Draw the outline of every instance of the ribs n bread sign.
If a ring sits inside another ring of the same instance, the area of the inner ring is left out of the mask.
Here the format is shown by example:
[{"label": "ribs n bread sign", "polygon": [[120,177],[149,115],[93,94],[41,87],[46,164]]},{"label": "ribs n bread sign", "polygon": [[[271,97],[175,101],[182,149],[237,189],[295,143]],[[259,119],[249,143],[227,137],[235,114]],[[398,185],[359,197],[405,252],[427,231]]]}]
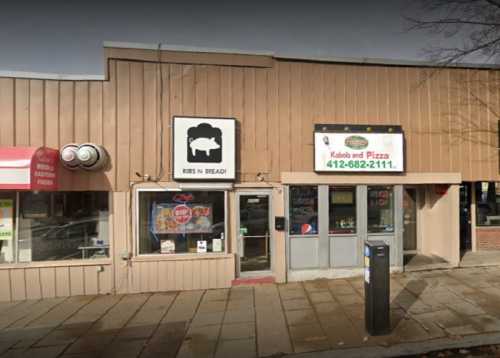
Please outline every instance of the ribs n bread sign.
[{"label": "ribs n bread sign", "polygon": [[235,118],[182,117],[177,115],[173,119],[173,148],[174,180],[235,180]]}]

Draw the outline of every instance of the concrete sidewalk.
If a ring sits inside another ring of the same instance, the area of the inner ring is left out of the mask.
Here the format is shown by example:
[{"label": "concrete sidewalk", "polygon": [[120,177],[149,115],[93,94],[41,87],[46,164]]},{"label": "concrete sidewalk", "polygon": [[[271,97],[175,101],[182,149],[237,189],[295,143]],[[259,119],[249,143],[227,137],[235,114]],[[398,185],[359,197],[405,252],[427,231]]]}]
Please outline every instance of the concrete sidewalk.
[{"label": "concrete sidewalk", "polygon": [[405,349],[399,351],[394,347],[438,347],[437,342],[469,343],[482,337],[500,337],[500,267],[487,267],[411,273],[394,275],[391,281],[391,310],[393,330],[391,335],[380,337],[367,337],[364,331],[363,282],[361,278],[343,280],[322,280],[278,285],[270,284],[216,290],[108,296],[90,296],[7,303],[0,303],[0,358],[29,356],[38,357],[257,357],[296,353],[331,351],[317,355],[359,356],[369,352],[387,356],[413,352]]}]

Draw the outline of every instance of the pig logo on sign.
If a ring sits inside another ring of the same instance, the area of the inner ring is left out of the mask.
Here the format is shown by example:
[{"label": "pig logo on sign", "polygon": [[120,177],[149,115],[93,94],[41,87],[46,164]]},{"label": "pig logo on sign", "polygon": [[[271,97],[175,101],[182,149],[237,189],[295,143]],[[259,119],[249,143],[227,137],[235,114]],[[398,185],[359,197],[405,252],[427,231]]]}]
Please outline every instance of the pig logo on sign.
[{"label": "pig logo on sign", "polygon": [[187,160],[191,163],[220,163],[222,160],[222,132],[219,128],[213,127],[207,123],[202,123],[197,126],[189,128],[187,132]]}]

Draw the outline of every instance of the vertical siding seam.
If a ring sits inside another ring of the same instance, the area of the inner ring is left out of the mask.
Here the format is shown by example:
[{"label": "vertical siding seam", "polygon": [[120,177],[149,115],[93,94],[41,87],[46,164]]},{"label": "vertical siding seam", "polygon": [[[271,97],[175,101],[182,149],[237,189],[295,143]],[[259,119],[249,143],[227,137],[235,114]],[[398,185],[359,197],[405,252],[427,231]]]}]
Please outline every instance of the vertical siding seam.
[{"label": "vertical siding seam", "polygon": [[61,101],[61,91],[60,87],[61,83],[60,81],[57,81],[57,141],[58,147],[61,147],[61,126],[60,119],[61,107],[60,109]]},{"label": "vertical siding seam", "polygon": [[265,146],[266,158],[267,164],[266,162],[266,167],[268,174],[268,178],[272,176],[271,171],[272,173],[271,166],[267,166],[270,160],[269,151],[269,136],[271,125],[270,126],[269,105],[269,74],[270,70],[269,69],[265,69],[265,85],[266,83],[265,90],[265,105],[266,127],[266,131]]},{"label": "vertical siding seam", "polygon": [[13,297],[12,282],[12,276],[11,278],[12,270],[10,269],[7,270],[7,275],[9,283],[9,295],[10,301],[13,301]]},{"label": "vertical siding seam", "polygon": [[432,106],[431,93],[432,85],[431,81],[435,81],[435,78],[431,78],[426,81],[426,92],[427,102],[428,108],[427,106],[428,124],[428,140],[429,150],[430,154],[428,159],[429,161],[429,167],[430,171],[435,171],[435,162],[433,153],[434,153],[435,148],[433,148],[434,141],[433,138],[434,133],[433,132],[432,117],[433,113],[432,110]]},{"label": "vertical siding seam", "polygon": [[37,268],[38,281],[40,296],[42,298],[44,298],[43,295],[42,283],[41,272],[41,268]]},{"label": "vertical siding seam", "polygon": [[87,131],[86,135],[87,141],[91,142],[91,115],[92,117],[91,108],[91,99],[92,101],[91,94],[91,82],[87,81],[87,127]]},{"label": "vertical siding seam", "polygon": [[47,116],[46,109],[47,111],[46,100],[46,88],[47,80],[43,80],[42,83],[42,133],[42,146],[46,147],[46,137],[47,129],[46,131]]},{"label": "vertical siding seam", "polygon": [[[17,99],[16,92],[16,86],[17,80],[14,78],[12,82],[14,83],[12,84],[13,90],[13,100],[12,104],[13,116],[13,142],[12,142],[14,146],[17,144],[16,128],[17,121],[16,104]],[[12,301],[12,296],[11,299]]]},{"label": "vertical siding seam", "polygon": [[[76,135],[76,126],[77,128],[76,121],[76,83],[73,81],[71,81],[72,87],[72,132],[73,130],[72,137],[72,141],[75,141],[77,136]],[[74,183],[71,184],[74,185]]]},{"label": "vertical siding seam", "polygon": [[142,101],[141,115],[142,119],[141,128],[141,136],[142,136],[141,140],[143,149],[142,150],[141,174],[145,175],[145,164],[146,160],[151,160],[151,158],[146,158],[146,151],[144,150],[145,144],[145,110],[145,76],[145,67],[143,62],[141,65],[142,69],[141,73],[142,83],[142,88],[141,93]]},{"label": "vertical siding seam", "polygon": [[[114,127],[114,140],[113,138],[114,146],[114,151],[115,161],[119,162],[118,161],[118,103],[118,78],[117,80],[118,75],[117,71],[119,70],[117,65],[118,61],[114,61],[113,65],[114,67],[114,109],[113,113],[114,119],[113,117]],[[113,182],[113,186],[115,190],[119,190],[117,176],[118,178],[118,167],[116,162],[113,170],[114,170]]]},{"label": "vertical siding seam", "polygon": [[[468,162],[468,173],[467,177],[470,178],[472,177],[473,168],[472,165],[472,140],[473,142],[472,135],[472,128],[469,128],[469,141]],[[469,68],[467,71],[467,75],[468,101],[467,110],[469,121],[470,121],[472,113],[471,102],[472,93],[470,80],[471,82],[470,74],[471,70]]]},{"label": "vertical siding seam", "polygon": [[27,96],[28,100],[27,107],[28,129],[28,145],[31,145],[31,113],[30,109],[31,105],[31,81],[33,80],[27,80],[28,86]]}]

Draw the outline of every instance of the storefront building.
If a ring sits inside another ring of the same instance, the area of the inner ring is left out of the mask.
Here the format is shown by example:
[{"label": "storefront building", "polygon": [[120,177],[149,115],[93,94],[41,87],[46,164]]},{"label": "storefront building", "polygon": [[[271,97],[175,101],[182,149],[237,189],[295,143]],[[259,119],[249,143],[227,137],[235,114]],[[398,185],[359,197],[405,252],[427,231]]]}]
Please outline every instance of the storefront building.
[{"label": "storefront building", "polygon": [[235,54],[127,48],[115,44],[106,47],[106,80],[69,80],[0,77],[0,285],[0,301],[86,294],[142,292],[228,287],[243,282],[278,282],[362,274],[362,244],[367,240],[384,240],[389,244],[392,270],[404,270],[406,256],[417,254],[439,257],[451,267],[459,264],[461,250],[500,249],[498,127],[494,114],[500,103],[500,95],[494,86],[499,77],[496,70],[459,68],[442,70],[429,76],[429,68],[413,65],[363,64],[276,58],[270,55]]}]

